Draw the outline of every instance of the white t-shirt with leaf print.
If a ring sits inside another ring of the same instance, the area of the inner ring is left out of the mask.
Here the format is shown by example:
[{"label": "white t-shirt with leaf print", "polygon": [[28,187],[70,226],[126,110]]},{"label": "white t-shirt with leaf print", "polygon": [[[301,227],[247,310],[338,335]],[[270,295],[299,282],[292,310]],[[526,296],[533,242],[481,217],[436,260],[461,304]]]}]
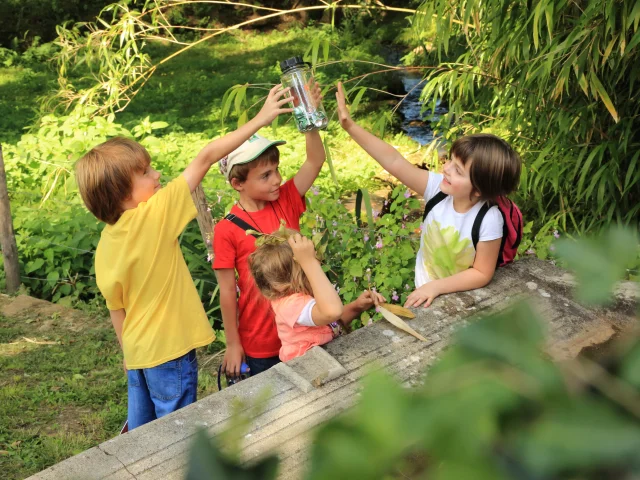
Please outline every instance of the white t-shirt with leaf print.
[{"label": "white t-shirt with leaf print", "polygon": [[[422,225],[420,247],[417,257],[415,275],[415,284],[417,288],[432,280],[444,278],[460,272],[472,266],[475,258],[475,249],[473,245],[471,232],[476,216],[485,202],[481,201],[476,204],[466,213],[457,213],[453,206],[453,197],[447,196],[430,211]],[[479,241],[491,241],[502,237],[504,221],[497,206],[492,206],[487,212],[481,225],[479,235]],[[430,172],[427,186],[423,197],[427,202],[440,191],[440,186],[444,175]]]}]

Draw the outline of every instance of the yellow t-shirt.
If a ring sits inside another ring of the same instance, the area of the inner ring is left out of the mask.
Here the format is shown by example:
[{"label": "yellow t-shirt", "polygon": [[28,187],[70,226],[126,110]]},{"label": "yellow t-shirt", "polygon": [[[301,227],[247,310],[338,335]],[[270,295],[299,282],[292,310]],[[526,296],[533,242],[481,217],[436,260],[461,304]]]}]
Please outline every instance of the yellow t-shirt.
[{"label": "yellow t-shirt", "polygon": [[129,369],[151,368],[188,353],[191,349],[209,344],[215,337],[180,249],[178,238],[183,229],[197,214],[186,179],[181,175],[153,195],[147,202],[140,203],[136,208],[125,211],[117,222],[104,228],[96,251],[95,266],[97,284],[110,310],[125,309],[126,315],[123,326],[122,339],[125,360]]}]

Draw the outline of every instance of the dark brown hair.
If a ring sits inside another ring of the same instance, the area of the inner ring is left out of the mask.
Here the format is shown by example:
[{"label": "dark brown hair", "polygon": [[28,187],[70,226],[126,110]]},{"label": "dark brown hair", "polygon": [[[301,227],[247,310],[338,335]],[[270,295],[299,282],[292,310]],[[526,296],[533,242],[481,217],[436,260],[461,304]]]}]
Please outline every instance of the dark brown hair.
[{"label": "dark brown hair", "polygon": [[273,145],[268,148],[252,161],[242,164],[234,165],[229,173],[229,182],[231,183],[233,179],[237,179],[241,183],[247,180],[249,172],[253,169],[266,164],[267,165],[277,164],[279,161],[279,151],[277,146]]},{"label": "dark brown hair", "polygon": [[492,134],[475,134],[462,137],[454,142],[450,150],[450,159],[455,155],[465,166],[468,161],[472,161],[470,169],[470,179],[473,187],[480,195],[482,200],[494,201],[500,196],[507,195],[518,188],[521,170],[521,158],[506,141]]},{"label": "dark brown hair", "polygon": [[75,166],[76,179],[80,193],[85,204],[89,211],[100,220],[109,224],[115,224],[123,212],[122,204],[131,194],[133,186],[132,180],[134,172],[143,172],[150,163],[150,156],[144,147],[135,141],[121,137],[115,137],[95,147],[78,160]]},{"label": "dark brown hair", "polygon": [[293,256],[293,252],[287,240],[290,236],[300,233],[291,229],[283,231],[277,231],[272,234],[268,241],[261,245],[249,256],[248,260],[251,273],[260,292],[268,299],[272,300],[288,296],[297,293],[312,295],[312,290],[309,281],[301,267]]}]

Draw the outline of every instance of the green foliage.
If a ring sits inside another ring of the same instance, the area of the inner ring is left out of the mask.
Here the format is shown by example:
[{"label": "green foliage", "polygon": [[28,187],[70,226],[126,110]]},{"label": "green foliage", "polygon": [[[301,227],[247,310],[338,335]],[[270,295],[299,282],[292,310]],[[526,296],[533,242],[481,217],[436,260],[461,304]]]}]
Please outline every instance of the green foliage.
[{"label": "green foliage", "polygon": [[610,230],[597,238],[577,242],[566,239],[558,243],[557,252],[567,263],[570,269],[575,270],[579,283],[579,288],[577,292],[577,298],[586,304],[597,305],[604,304],[610,300],[612,289],[618,279],[624,278],[630,265],[637,261],[639,251],[637,233],[618,228]]},{"label": "green foliage", "polygon": [[56,38],[56,26],[70,21],[78,22],[91,20],[105,6],[110,2],[105,0],[4,0],[0,4],[0,17],[3,21],[0,25],[0,47],[11,48],[15,50],[23,50],[42,37],[46,43]]},{"label": "green foliage", "polygon": [[[60,89],[47,103],[54,106],[88,105],[97,108],[102,113],[124,110],[148,80],[155,75],[162,65],[207,40],[213,39],[242,26],[251,24],[261,18],[251,18],[225,28],[204,28],[188,26],[183,14],[185,9],[194,7],[185,5],[177,9],[172,1],[161,0],[153,2],[145,2],[139,9],[127,2],[114,3],[106,7],[94,22],[80,23],[70,26],[57,26],[59,50],[56,59],[58,68]],[[321,47],[326,63],[331,42],[347,44],[341,53],[347,58],[352,59],[359,43],[374,31],[361,15],[349,14],[340,37],[334,26],[323,28],[320,36],[310,39],[309,47],[305,46],[306,56],[316,67]],[[149,45],[159,41],[177,46],[175,51],[160,59],[152,59]],[[333,7],[325,3],[319,9],[332,10],[345,8],[361,10],[366,13],[387,9],[379,1],[377,5],[357,5],[343,6],[336,2]],[[283,9],[271,9],[256,5],[257,9],[269,12],[272,18],[277,18],[294,12]],[[80,72],[91,78],[88,82],[74,80]],[[296,12],[305,12],[309,8],[301,6],[293,6]],[[294,27],[298,35],[305,35],[305,31]],[[360,30],[367,35],[359,34],[357,40],[352,35]],[[184,35],[184,30],[192,30],[192,34]],[[238,103],[242,103],[243,97],[238,96]],[[243,6],[232,3],[228,6]],[[369,59],[360,56],[360,61]],[[287,58],[284,54],[279,60]]]},{"label": "green foliage", "polygon": [[639,32],[640,9],[634,0],[615,2],[596,1],[581,3],[552,0],[528,2],[433,0],[424,3],[414,23],[418,37],[424,31],[434,31],[432,54],[425,49],[426,59],[440,64],[429,70],[423,96],[429,107],[444,98],[450,111],[438,123],[438,129],[449,140],[471,131],[491,131],[508,139],[523,156],[525,162],[520,189],[520,201],[528,218],[535,218],[534,231],[551,221],[557,223],[563,231],[573,230],[583,233],[614,222],[636,225],[640,212],[640,148],[637,81],[640,65]]},{"label": "green foliage", "polygon": [[[360,293],[366,289],[374,288],[393,303],[404,302],[414,285],[413,281],[415,257],[420,238],[415,234],[421,220],[413,215],[419,204],[418,200],[405,196],[406,188],[398,185],[392,191],[386,206],[388,210],[384,213],[371,211],[366,225],[345,208],[337,195],[323,196],[314,192],[308,196],[308,209],[301,221],[301,231],[304,235],[311,236],[324,231],[328,232],[328,241],[323,260],[323,268],[332,282],[339,288],[340,295],[345,303],[355,300]],[[365,324],[370,320],[370,316],[366,311],[355,325]]]},{"label": "green foliage", "polygon": [[56,86],[55,77],[47,64],[54,50],[53,43],[40,45],[35,41],[32,46],[23,53],[8,49],[0,48],[0,96],[3,100],[0,104],[0,137],[5,142],[16,142],[23,132],[22,130],[34,121],[38,114],[38,98]]},{"label": "green foliage", "polygon": [[193,446],[190,451],[189,464],[189,468],[186,477],[187,480],[215,479],[234,479],[243,480],[258,479],[270,480],[276,478],[278,463],[278,458],[273,455],[259,461],[249,467],[241,467],[235,462],[230,461],[220,453],[219,449],[211,447],[207,435],[203,430],[199,430],[196,434]]}]

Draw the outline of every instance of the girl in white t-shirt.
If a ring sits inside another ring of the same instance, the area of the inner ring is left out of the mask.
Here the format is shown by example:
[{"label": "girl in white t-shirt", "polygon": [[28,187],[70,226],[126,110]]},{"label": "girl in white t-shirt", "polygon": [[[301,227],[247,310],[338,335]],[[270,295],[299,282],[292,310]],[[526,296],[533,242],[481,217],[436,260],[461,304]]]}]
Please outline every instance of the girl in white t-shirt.
[{"label": "girl in white t-shirt", "polygon": [[347,109],[342,83],[338,83],[337,98],[340,123],[345,131],[388,172],[410,189],[423,196],[427,202],[441,191],[447,196],[432,208],[423,222],[420,247],[417,257],[415,277],[416,290],[408,296],[405,306],[414,307],[422,305],[428,307],[436,297],[442,294],[475,289],[487,285],[492,279],[500,252],[504,221],[497,206],[490,206],[481,224],[477,244],[474,249],[471,232],[474,221],[481,207],[487,202],[491,205],[498,197],[507,195],[516,189],[519,183],[521,164],[520,158],[507,142],[494,135],[482,134],[465,136],[454,142],[442,174],[433,173],[419,168],[408,161],[393,147],[365,130],[353,121]]}]

